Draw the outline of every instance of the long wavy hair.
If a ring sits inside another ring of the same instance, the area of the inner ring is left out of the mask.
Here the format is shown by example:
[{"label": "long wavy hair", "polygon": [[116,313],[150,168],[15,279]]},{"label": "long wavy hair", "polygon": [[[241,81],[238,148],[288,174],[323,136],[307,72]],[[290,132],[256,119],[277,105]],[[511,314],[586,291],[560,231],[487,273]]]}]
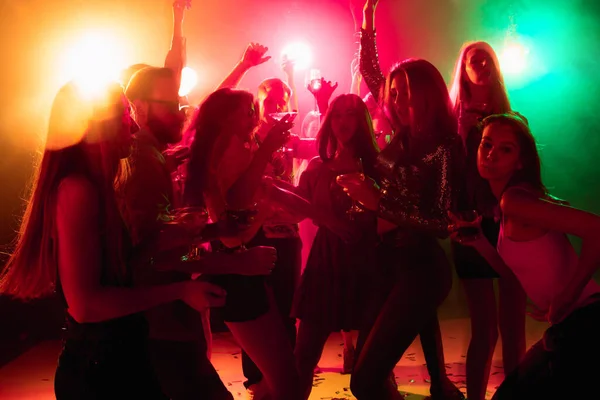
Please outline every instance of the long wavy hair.
[{"label": "long wavy hair", "polygon": [[208,188],[210,176],[210,164],[222,156],[225,148],[216,148],[217,139],[224,139],[222,143],[228,143],[230,138],[223,138],[223,135],[231,135],[235,134],[226,128],[227,121],[236,110],[243,105],[254,102],[254,98],[252,94],[246,91],[224,88],[214,92],[207,97],[200,106],[195,115],[190,126],[194,138],[191,147],[184,193],[184,203],[189,206],[204,206],[204,194]]},{"label": "long wavy hair", "polygon": [[511,128],[516,138],[519,145],[519,157],[522,168],[515,172],[508,183],[507,188],[513,186],[525,184],[536,190],[540,196],[545,196],[549,194],[547,189],[542,180],[541,167],[541,162],[537,146],[536,141],[525,118],[515,113],[505,113],[492,115],[484,119],[481,124],[481,130],[493,124],[497,124]]},{"label": "long wavy hair", "polygon": [[334,134],[331,126],[332,114],[335,110],[338,103],[345,101],[349,101],[356,113],[358,124],[357,129],[354,133],[350,144],[354,151],[356,157],[362,159],[364,171],[369,177],[376,178],[375,164],[379,149],[374,136],[373,126],[370,114],[366,105],[360,97],[354,94],[342,94],[334,99],[331,103],[325,116],[320,129],[317,135],[317,147],[320,158],[325,162],[334,158],[338,147],[338,142]]},{"label": "long wavy hair", "polygon": [[485,42],[480,41],[465,43],[462,47],[454,69],[453,80],[450,89],[450,96],[455,114],[458,115],[461,103],[469,103],[471,99],[470,87],[465,65],[468,52],[473,49],[478,49],[487,53],[490,57],[493,63],[492,70],[493,77],[491,85],[491,111],[495,114],[507,113],[511,111],[511,107],[497,55],[491,46]]},{"label": "long wavy hair", "polygon": [[57,249],[55,225],[57,188],[64,178],[74,175],[83,176],[96,186],[100,205],[99,225],[101,232],[104,261],[103,282],[114,284],[122,283],[128,278],[123,255],[123,226],[116,203],[114,185],[120,166],[122,149],[118,149],[114,139],[118,133],[115,129],[114,120],[122,121],[129,109],[121,87],[116,83],[107,87],[102,94],[91,99],[81,93],[72,81],[60,89],[53,102],[45,148],[33,177],[30,193],[12,254],[0,276],[0,292],[26,301],[52,294],[57,284]]},{"label": "long wavy hair", "polygon": [[[457,124],[445,82],[437,68],[427,61],[422,59],[408,59],[397,64],[393,67],[387,77],[380,96],[382,107],[396,134],[404,136],[409,133],[427,147],[433,147],[447,141],[453,141],[457,133]],[[398,75],[403,72],[406,74],[408,85],[410,106],[412,110],[410,126],[403,126],[392,105],[393,101],[390,95],[391,84]]]}]

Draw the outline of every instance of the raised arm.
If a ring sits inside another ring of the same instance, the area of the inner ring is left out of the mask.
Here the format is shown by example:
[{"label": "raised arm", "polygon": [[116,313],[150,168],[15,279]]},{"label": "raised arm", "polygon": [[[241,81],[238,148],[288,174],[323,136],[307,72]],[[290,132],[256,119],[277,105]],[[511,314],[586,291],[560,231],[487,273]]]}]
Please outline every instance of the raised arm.
[{"label": "raised arm", "polygon": [[237,88],[237,87],[247,72],[252,68],[262,64],[269,60],[271,57],[265,55],[269,48],[256,43],[250,43],[247,47],[240,61],[235,66],[228,76],[221,82],[217,89],[228,88]]},{"label": "raised arm", "polygon": [[294,62],[289,60],[285,58],[282,64],[282,69],[286,77],[286,82],[291,90],[291,96],[289,100],[289,109],[293,111],[298,112],[299,109],[298,104],[298,99],[295,82],[295,73]]},{"label": "raised arm", "polygon": [[181,77],[182,71],[186,64],[186,40],[183,34],[183,23],[185,11],[191,7],[191,0],[176,0],[173,4],[173,32],[170,51],[169,51],[165,60],[165,67],[174,71],[176,75],[177,84],[179,88],[181,81]]},{"label": "raised arm", "polygon": [[363,10],[363,21],[360,42],[360,72],[364,80],[376,101],[379,101],[380,90],[385,83],[385,77],[380,67],[376,43],[376,35],[374,27],[375,10],[379,0],[367,0]]},{"label": "raised arm", "polygon": [[350,93],[360,96],[360,88],[362,80],[362,77],[360,73],[360,62],[358,54],[353,60],[351,64],[351,75],[352,79],[351,82]]}]

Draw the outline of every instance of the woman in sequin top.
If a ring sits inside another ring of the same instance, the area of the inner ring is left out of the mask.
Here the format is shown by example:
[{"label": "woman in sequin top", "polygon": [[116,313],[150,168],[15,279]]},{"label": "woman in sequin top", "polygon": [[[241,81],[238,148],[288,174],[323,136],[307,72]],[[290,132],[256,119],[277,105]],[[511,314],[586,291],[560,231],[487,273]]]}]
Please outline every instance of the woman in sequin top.
[{"label": "woman in sequin top", "polygon": [[378,156],[378,168],[382,178],[380,191],[373,182],[354,180],[343,182],[349,195],[369,209],[376,210],[380,219],[380,232],[387,230],[378,249],[379,262],[388,274],[388,287],[380,291],[383,295],[373,306],[372,317],[359,334],[359,353],[351,383],[352,392],[359,399],[399,399],[397,389],[388,378],[394,367],[416,336],[420,334],[432,382],[431,389],[432,399],[462,399],[462,394],[450,381],[445,372],[440,330],[437,318],[437,309],[449,292],[451,285],[450,266],[436,238],[447,236],[447,213],[453,206],[455,195],[453,181],[458,172],[454,162],[462,159],[462,148],[456,134],[456,123],[445,83],[436,68],[427,61],[413,59],[398,63],[385,78],[380,69],[375,42],[373,19],[376,2],[369,0],[365,5],[361,43],[360,66],[362,76],[375,98],[382,106],[395,132],[393,140]]},{"label": "woman in sequin top", "polygon": [[[455,268],[465,291],[471,320],[471,335],[466,362],[467,398],[475,400],[484,400],[499,328],[502,339],[502,357],[505,374],[509,374],[516,366],[525,353],[525,322],[526,296],[517,280],[499,276],[489,264],[472,248],[453,242],[452,249]],[[455,67],[454,79],[450,91],[453,107],[458,120],[459,132],[465,146],[466,152],[464,175],[461,179],[462,188],[458,206],[459,211],[476,210],[482,217],[482,231],[489,242],[495,247],[501,225],[495,218],[494,211],[497,207],[497,201],[492,192],[489,183],[480,176],[477,169],[477,153],[481,139],[481,131],[477,125],[483,118],[493,113],[510,113],[510,105],[496,54],[489,44],[480,41],[463,45]],[[498,278],[498,308],[494,291],[494,281]]]}]

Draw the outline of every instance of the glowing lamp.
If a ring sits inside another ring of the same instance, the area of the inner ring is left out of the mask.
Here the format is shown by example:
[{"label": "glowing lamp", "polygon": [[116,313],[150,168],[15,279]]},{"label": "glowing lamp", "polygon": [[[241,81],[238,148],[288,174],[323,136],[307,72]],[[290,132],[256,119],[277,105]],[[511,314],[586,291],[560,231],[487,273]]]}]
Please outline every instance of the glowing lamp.
[{"label": "glowing lamp", "polygon": [[179,96],[183,97],[188,95],[193,89],[196,85],[198,81],[198,75],[193,69],[189,67],[185,67],[182,71],[181,80],[179,91]]},{"label": "glowing lamp", "polygon": [[62,69],[66,79],[64,80],[74,80],[84,95],[95,96],[109,81],[118,81],[120,71],[124,64],[124,59],[122,49],[119,45],[119,41],[112,37],[98,33],[90,33],[80,37],[80,39],[69,47],[64,58],[64,65]]},{"label": "glowing lamp", "polygon": [[513,74],[517,74],[521,73],[526,69],[527,65],[527,60],[529,52],[529,49],[518,43],[514,43],[506,46],[503,51],[500,57],[500,61],[501,67],[503,73]]},{"label": "glowing lamp", "polygon": [[282,58],[289,60],[293,62],[296,70],[303,70],[311,66],[312,60],[312,52],[310,47],[305,43],[297,42],[286,45],[282,51]]}]

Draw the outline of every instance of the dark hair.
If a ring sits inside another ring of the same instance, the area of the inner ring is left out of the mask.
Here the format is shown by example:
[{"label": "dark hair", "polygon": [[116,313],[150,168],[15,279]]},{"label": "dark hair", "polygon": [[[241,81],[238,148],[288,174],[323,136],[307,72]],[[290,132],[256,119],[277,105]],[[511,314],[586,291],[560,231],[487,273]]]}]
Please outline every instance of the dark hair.
[{"label": "dark hair", "polygon": [[148,99],[153,89],[154,84],[157,79],[164,78],[168,78],[175,79],[176,77],[174,71],[168,68],[147,67],[141,69],[133,74],[126,88],[125,93],[128,99],[131,101]]},{"label": "dark hair", "polygon": [[356,157],[361,158],[363,163],[364,171],[368,176],[376,179],[375,167],[375,163],[379,149],[374,136],[372,120],[366,105],[360,97],[354,94],[342,94],[334,99],[331,103],[325,116],[317,137],[317,145],[319,156],[324,162],[332,159],[335,155],[337,149],[338,143],[331,126],[331,115],[335,110],[337,103],[348,100],[356,110],[358,117],[358,127],[351,140],[351,145],[353,146]]},{"label": "dark hair", "polygon": [[541,163],[535,139],[530,129],[526,119],[519,114],[514,113],[492,115],[484,119],[481,124],[481,128],[482,132],[487,127],[494,124],[502,125],[511,128],[518,142],[520,151],[519,156],[521,162],[522,168],[514,173],[506,187],[525,184],[539,192],[539,195],[547,195],[548,191],[542,181],[541,170]]},{"label": "dark hair", "polygon": [[204,194],[208,188],[210,176],[210,167],[216,158],[221,157],[224,150],[215,148],[218,139],[224,139],[227,144],[230,138],[223,138],[224,134],[232,134],[223,130],[222,124],[245,102],[253,103],[254,99],[252,94],[246,91],[223,88],[212,93],[204,100],[196,112],[190,127],[194,136],[190,151],[190,157],[184,191],[184,204],[191,206],[204,206]]},{"label": "dark hair", "polygon": [[12,254],[0,276],[0,292],[25,300],[37,298],[51,294],[57,282],[57,259],[55,237],[56,192],[61,181],[68,176],[81,175],[91,182],[97,190],[100,206],[99,224],[102,230],[106,260],[103,275],[109,282],[119,283],[127,279],[123,255],[123,227],[116,203],[113,183],[119,167],[119,156],[110,139],[116,133],[104,121],[116,118],[123,119],[125,105],[122,87],[116,83],[108,86],[104,92],[92,98],[84,96],[71,81],[60,89],[54,100],[51,112],[46,145],[39,165],[34,174],[31,192]]},{"label": "dark hair", "polygon": [[435,66],[426,60],[418,59],[408,59],[397,64],[393,67],[387,77],[380,96],[382,107],[396,132],[400,129],[401,125],[398,117],[391,106],[390,90],[391,84],[399,73],[404,72],[407,77],[410,101],[414,118],[411,122],[411,126],[403,129],[417,130],[424,140],[433,139],[433,145],[437,145],[443,142],[452,141],[457,134],[457,123],[452,108],[447,88],[443,78]]}]

